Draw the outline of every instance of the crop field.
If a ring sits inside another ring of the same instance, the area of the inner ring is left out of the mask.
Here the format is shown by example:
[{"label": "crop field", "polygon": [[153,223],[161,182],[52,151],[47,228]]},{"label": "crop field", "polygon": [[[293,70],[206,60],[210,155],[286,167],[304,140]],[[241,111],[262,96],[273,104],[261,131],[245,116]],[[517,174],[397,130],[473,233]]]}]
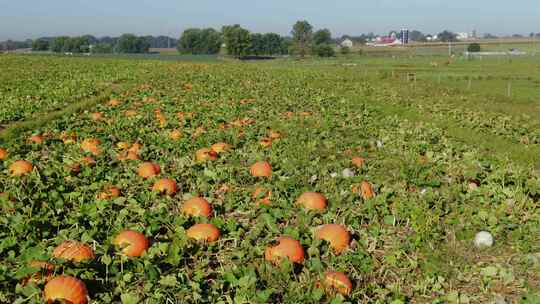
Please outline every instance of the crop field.
[{"label": "crop field", "polygon": [[[353,57],[330,60],[278,60],[271,62],[195,62],[1,55],[0,86],[0,303],[44,303],[44,298],[68,300],[77,303],[141,303],[494,303],[540,303],[540,92],[540,59],[448,61],[441,58],[402,59]],[[492,246],[475,246],[475,234],[487,230],[494,238]],[[512,95],[507,95],[508,81],[512,82]],[[406,79],[415,73],[416,81]]]}]

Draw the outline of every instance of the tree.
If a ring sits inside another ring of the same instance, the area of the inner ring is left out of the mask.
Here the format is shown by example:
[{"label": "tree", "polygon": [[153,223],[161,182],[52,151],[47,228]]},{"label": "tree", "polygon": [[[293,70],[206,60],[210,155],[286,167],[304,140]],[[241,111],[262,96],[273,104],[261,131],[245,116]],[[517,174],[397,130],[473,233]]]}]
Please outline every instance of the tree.
[{"label": "tree", "polygon": [[265,54],[271,55],[284,54],[287,52],[283,52],[283,50],[282,46],[284,42],[284,39],[279,35],[275,33],[268,33],[263,35],[264,44],[265,48]]},{"label": "tree", "polygon": [[308,22],[304,20],[305,21],[297,21],[293,28],[291,32],[293,38],[294,44],[294,48],[295,52],[303,58],[308,54],[313,38],[313,29],[312,25]]},{"label": "tree", "polygon": [[221,48],[222,42],[221,34],[219,32],[212,28],[206,28],[201,31],[202,51],[203,54],[218,54]]},{"label": "tree", "polygon": [[106,43],[98,43],[92,46],[91,50],[92,53],[101,54],[108,53],[112,53],[114,49],[112,44]]},{"label": "tree", "polygon": [[344,46],[340,48],[340,52],[342,55],[346,55],[350,54],[350,48],[345,46]]},{"label": "tree", "polygon": [[417,30],[414,30],[409,33],[409,37],[411,41],[423,42],[427,41],[426,36],[421,32]]},{"label": "tree", "polygon": [[221,47],[221,37],[220,33],[215,30],[211,28],[204,29],[192,28],[184,31],[178,42],[177,48],[180,53],[187,54],[214,54],[218,53]]},{"label": "tree", "polygon": [[496,39],[499,38],[495,35],[493,35],[489,33],[485,33],[483,38],[486,39]]},{"label": "tree", "polygon": [[251,35],[249,31],[243,28],[237,24],[236,25],[224,26],[222,29],[222,33],[226,49],[228,55],[236,57],[240,57],[248,55],[252,47],[251,42]]},{"label": "tree", "polygon": [[119,39],[116,48],[119,53],[146,53],[149,51],[150,45],[148,41],[142,37],[138,37],[132,34],[123,34]]},{"label": "tree", "polygon": [[326,29],[322,29],[317,31],[316,31],[313,36],[313,44],[316,45],[326,44],[330,44],[333,42],[332,39],[330,30]]},{"label": "tree", "polygon": [[259,33],[254,33],[252,34],[251,35],[251,53],[255,55],[259,55],[270,54],[266,52],[266,47],[264,35]]},{"label": "tree", "polygon": [[49,48],[49,43],[47,40],[41,39],[37,39],[33,41],[32,46],[32,50],[35,51],[47,51]]},{"label": "tree", "polygon": [[56,37],[51,43],[51,51],[56,53],[60,53],[66,51],[65,49],[66,43],[70,38],[66,36],[59,36],[61,37]]},{"label": "tree", "polygon": [[319,44],[314,47],[314,51],[317,56],[322,57],[334,57],[335,55],[335,51],[333,47],[331,45],[327,44]]},{"label": "tree", "polygon": [[438,34],[438,39],[443,42],[454,42],[458,41],[457,38],[457,34],[447,30],[444,31]]},{"label": "tree", "polygon": [[479,52],[481,51],[481,47],[479,43],[472,43],[468,45],[467,50],[469,52]]}]

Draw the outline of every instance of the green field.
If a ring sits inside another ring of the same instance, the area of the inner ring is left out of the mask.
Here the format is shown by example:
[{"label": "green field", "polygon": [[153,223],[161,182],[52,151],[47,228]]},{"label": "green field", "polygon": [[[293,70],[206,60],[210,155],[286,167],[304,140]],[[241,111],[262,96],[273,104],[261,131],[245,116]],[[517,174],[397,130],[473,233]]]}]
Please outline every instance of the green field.
[{"label": "green field", "polygon": [[[85,282],[91,303],[485,303],[503,298],[509,303],[539,303],[540,293],[540,57],[467,59],[439,57],[375,57],[353,55],[325,60],[282,59],[266,62],[243,62],[189,58],[182,60],[135,60],[131,58],[79,58],[0,55],[1,85],[0,146],[9,154],[0,163],[0,252],[0,303],[41,303],[48,274],[28,265],[33,261],[47,261],[55,266],[52,275],[67,274]],[[274,262],[265,260],[267,249],[282,235],[298,240],[306,257],[298,264],[286,258]],[[113,241],[124,228],[139,231],[149,239],[151,245],[141,257],[125,257]],[[316,236],[320,225],[341,224],[352,236],[344,252],[336,252],[330,243]],[[55,256],[55,248],[67,239],[86,243],[95,254],[90,260],[76,261]],[[188,199],[198,196],[208,199],[213,210],[211,217],[190,217],[182,209]],[[188,231],[196,223],[211,223],[221,232],[218,240],[205,242],[192,239]],[[349,292],[341,295],[324,280],[326,271],[344,272],[353,284]],[[328,204],[324,210],[310,210],[296,202],[301,194],[312,191],[325,195]],[[232,149],[206,162],[196,161],[196,151],[220,142],[228,143]],[[175,180],[178,192],[167,195],[151,190],[161,177]],[[250,165],[265,160],[273,166],[271,178],[251,176]],[[496,240],[492,247],[480,249],[473,245],[475,233],[488,230]],[[160,164],[160,175],[144,179],[136,171],[143,161]],[[12,163],[23,159],[33,164],[33,171],[14,177]],[[134,143],[140,143],[136,161],[121,158]],[[374,198],[355,191],[363,181],[372,186]],[[352,166],[353,156],[366,159],[361,167]],[[88,139],[99,139],[99,146],[88,150]],[[107,194],[110,186],[118,187],[119,196]],[[82,157],[92,157],[97,163],[87,166]],[[270,131],[279,132],[281,138],[269,139]],[[41,135],[42,142],[29,141],[32,135]],[[260,203],[269,190],[269,206]],[[260,187],[263,195],[252,195]],[[112,98],[121,103],[110,105]]]}]

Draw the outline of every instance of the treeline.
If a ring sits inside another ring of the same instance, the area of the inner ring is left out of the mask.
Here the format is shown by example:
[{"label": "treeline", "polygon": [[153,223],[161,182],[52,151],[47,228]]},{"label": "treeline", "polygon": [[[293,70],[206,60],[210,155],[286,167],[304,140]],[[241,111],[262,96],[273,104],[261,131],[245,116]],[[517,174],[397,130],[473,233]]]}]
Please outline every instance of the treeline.
[{"label": "treeline", "polygon": [[329,29],[322,29],[314,32],[313,26],[306,21],[298,21],[293,27],[291,34],[292,37],[285,37],[275,33],[253,33],[237,24],[231,25],[223,26],[220,32],[211,28],[202,29],[194,28],[185,30],[178,41],[178,52],[185,54],[217,54],[223,49],[230,56],[237,57],[252,56],[296,54],[302,57],[311,54],[323,57],[330,57],[335,55],[335,42]]},{"label": "treeline", "polygon": [[58,37],[45,37],[34,40],[29,47],[36,51],[50,51],[58,53],[148,53],[150,48],[167,48],[177,44],[177,40],[166,36],[138,36],[131,34],[125,34],[119,37],[104,37],[98,38],[91,35],[87,35],[75,37],[62,36]]}]

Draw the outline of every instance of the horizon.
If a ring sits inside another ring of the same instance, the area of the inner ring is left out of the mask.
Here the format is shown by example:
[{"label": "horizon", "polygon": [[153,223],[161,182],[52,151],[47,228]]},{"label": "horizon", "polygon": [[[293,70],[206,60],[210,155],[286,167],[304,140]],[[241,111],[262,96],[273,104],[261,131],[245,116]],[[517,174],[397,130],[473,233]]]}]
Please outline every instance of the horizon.
[{"label": "horizon", "polygon": [[[385,34],[392,30],[398,30],[403,27],[429,34],[436,34],[444,30],[469,33],[476,29],[479,36],[488,33],[500,36],[509,36],[516,34],[527,36],[532,32],[540,32],[532,26],[540,13],[540,8],[533,0],[523,0],[521,6],[510,3],[494,4],[484,0],[473,2],[462,0],[456,0],[450,5],[442,1],[406,0],[396,3],[386,0],[375,3],[360,4],[352,0],[344,0],[338,6],[316,1],[298,1],[292,4],[279,0],[268,3],[257,3],[257,7],[244,0],[233,3],[213,3],[208,0],[202,0],[194,4],[170,0],[154,3],[148,0],[140,0],[135,3],[122,0],[111,3],[100,0],[90,2],[81,0],[76,3],[65,0],[59,0],[54,3],[32,3],[28,0],[12,1],[0,0],[3,9],[0,13],[0,42],[8,39],[18,41],[43,37],[92,35],[98,37],[110,36],[115,37],[125,33],[132,33],[138,35],[166,36],[178,38],[184,29],[195,27],[203,28],[210,27],[220,30],[222,25],[239,24],[253,32],[273,32],[287,36],[296,20],[308,20],[316,29],[328,28],[336,38],[345,35],[356,36],[369,33]],[[482,16],[477,15],[481,9]],[[273,16],[279,16],[279,21]]]}]

